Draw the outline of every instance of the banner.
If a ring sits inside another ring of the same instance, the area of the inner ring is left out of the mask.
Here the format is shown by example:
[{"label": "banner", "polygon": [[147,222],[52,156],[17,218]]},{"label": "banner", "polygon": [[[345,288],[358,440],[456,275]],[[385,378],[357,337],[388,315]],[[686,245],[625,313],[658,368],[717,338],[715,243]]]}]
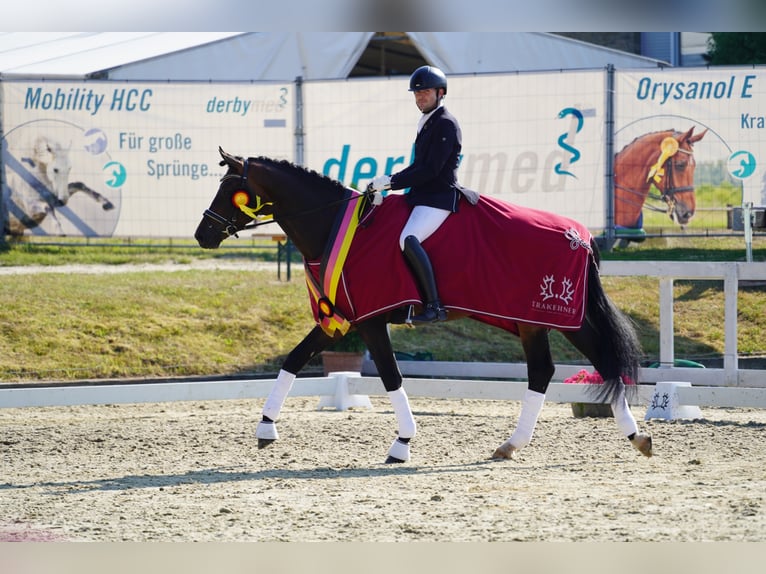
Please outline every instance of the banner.
[{"label": "banner", "polygon": [[[687,134],[691,129],[692,153],[673,153],[673,145],[664,153],[661,141],[655,143],[648,162],[635,166],[636,172],[641,171],[631,183],[615,189],[615,214],[618,225],[621,212],[637,213],[634,203],[642,203],[641,213],[625,219],[622,224],[629,228],[666,228],[691,231],[725,229],[732,224],[727,206],[741,206],[745,201],[760,205],[766,204],[766,114],[761,105],[766,95],[766,73],[762,70],[737,68],[693,69],[666,68],[660,71],[618,71],[615,77],[615,174],[619,173],[621,156],[631,144],[654,133],[670,130],[677,134]],[[683,212],[659,197],[670,181],[669,176],[676,177],[675,187],[693,187],[693,192],[677,192],[677,203],[694,203],[693,214],[684,222]],[[662,156],[664,173],[649,175]],[[649,186],[648,195],[639,193],[641,184]],[[689,173],[689,181],[681,185],[684,170]]]},{"label": "banner", "polygon": [[[303,165],[362,190],[375,175],[395,173],[411,163],[419,113],[406,76],[303,82],[301,102],[297,102],[294,83],[175,83],[2,81],[2,205],[6,214],[6,233],[17,234],[147,237],[191,237],[221,178],[218,146],[235,155],[295,160],[296,149],[303,149]],[[463,186],[510,202],[575,218],[596,233],[608,225],[611,203],[616,226],[636,230],[676,230],[705,232],[731,227],[732,206],[766,204],[766,117],[758,105],[766,94],[764,71],[746,68],[686,69],[615,71],[613,95],[606,92],[607,70],[449,76],[445,104],[461,124],[463,147],[458,177]],[[614,129],[613,188],[608,189],[608,132]],[[631,144],[653,138],[638,160]],[[613,97],[614,126],[607,126],[606,104]]]},{"label": "banner", "polygon": [[43,82],[3,82],[3,122],[2,163],[4,171],[3,202],[7,210],[7,231],[13,235],[27,234],[100,236],[191,237],[203,213],[214,196],[223,172],[219,162],[218,145],[234,155],[251,156],[261,155],[293,159],[294,87],[289,84],[116,83],[91,81],[75,83]]},{"label": "banner", "polygon": [[[601,228],[604,224],[604,71],[537,74],[464,76],[449,77],[445,105],[460,123],[463,141],[463,155],[458,174],[459,181],[465,186],[510,202],[570,216],[591,227]],[[411,163],[419,112],[405,78],[315,82],[305,84],[306,131],[309,137],[306,160],[310,167],[354,187],[363,188],[376,175],[394,173]]]}]

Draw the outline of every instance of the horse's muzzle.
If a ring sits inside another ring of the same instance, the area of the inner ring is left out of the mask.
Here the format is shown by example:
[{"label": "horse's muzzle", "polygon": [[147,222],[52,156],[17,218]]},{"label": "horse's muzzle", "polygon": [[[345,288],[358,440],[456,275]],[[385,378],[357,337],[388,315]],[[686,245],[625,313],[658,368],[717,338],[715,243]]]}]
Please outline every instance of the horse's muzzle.
[{"label": "horse's muzzle", "polygon": [[671,219],[677,223],[681,225],[687,224],[691,220],[695,213],[695,209],[689,206],[682,202],[676,202],[676,203],[670,215]]},{"label": "horse's muzzle", "polygon": [[198,227],[194,235],[200,247],[204,249],[217,249],[220,245],[223,238],[222,237],[220,231],[214,229],[212,225],[207,224],[203,221]]}]

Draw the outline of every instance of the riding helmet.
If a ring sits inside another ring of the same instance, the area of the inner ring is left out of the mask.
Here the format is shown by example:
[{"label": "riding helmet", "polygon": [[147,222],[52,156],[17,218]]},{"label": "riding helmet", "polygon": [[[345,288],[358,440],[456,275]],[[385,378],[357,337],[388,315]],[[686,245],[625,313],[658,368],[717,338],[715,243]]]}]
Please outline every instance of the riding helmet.
[{"label": "riding helmet", "polygon": [[446,95],[447,89],[447,79],[444,73],[438,68],[426,65],[418,68],[413,72],[410,78],[409,91],[416,91],[433,88],[443,88]]}]

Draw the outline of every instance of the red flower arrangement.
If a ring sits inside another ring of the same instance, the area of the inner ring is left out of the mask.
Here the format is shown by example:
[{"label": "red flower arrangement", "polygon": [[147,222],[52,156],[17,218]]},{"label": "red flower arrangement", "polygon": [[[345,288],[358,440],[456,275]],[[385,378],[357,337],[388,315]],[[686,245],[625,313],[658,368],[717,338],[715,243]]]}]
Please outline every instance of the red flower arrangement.
[{"label": "red flower arrangement", "polygon": [[[603,384],[603,379],[597,371],[590,373],[586,369],[581,369],[577,374],[567,378],[562,382],[569,384]],[[627,384],[634,384],[634,382],[628,377],[623,376],[623,381]]]}]

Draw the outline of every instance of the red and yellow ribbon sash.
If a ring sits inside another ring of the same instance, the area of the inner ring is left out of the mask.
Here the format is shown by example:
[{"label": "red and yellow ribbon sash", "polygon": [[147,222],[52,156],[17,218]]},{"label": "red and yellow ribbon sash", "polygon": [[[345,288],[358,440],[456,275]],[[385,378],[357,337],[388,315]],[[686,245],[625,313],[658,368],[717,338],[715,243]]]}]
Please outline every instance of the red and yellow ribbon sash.
[{"label": "red and yellow ribbon sash", "polygon": [[342,336],[347,333],[352,324],[334,307],[343,267],[360,220],[360,215],[366,203],[362,199],[363,195],[355,190],[347,188],[345,207],[339,211],[331,235],[331,239],[326,248],[321,261],[318,282],[311,274],[307,265],[305,266],[308,289],[317,307],[317,318],[320,325],[325,332],[332,337],[339,331]]}]

